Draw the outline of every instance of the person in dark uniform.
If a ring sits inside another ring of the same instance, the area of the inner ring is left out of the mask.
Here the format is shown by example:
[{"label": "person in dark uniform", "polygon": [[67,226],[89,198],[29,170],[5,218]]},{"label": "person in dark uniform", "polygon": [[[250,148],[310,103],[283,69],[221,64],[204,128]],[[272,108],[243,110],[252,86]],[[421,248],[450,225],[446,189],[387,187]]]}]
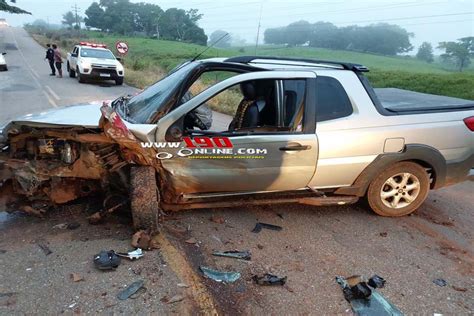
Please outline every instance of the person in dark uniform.
[{"label": "person in dark uniform", "polygon": [[54,51],[51,47],[51,44],[47,44],[46,46],[47,46],[46,54],[45,58],[49,63],[51,69],[51,73],[50,76],[55,76],[56,70],[55,72],[54,57]]}]

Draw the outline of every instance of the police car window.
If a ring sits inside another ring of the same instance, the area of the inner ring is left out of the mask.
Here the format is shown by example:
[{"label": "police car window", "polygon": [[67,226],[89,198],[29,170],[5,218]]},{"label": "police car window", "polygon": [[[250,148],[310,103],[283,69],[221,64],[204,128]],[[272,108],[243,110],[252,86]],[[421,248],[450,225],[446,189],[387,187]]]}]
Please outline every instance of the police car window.
[{"label": "police car window", "polygon": [[82,48],[81,51],[80,56],[83,57],[97,58],[106,59],[115,59],[114,55],[108,50],[91,49],[87,48]]},{"label": "police car window", "polygon": [[316,121],[319,122],[339,118],[348,116],[353,113],[353,107],[347,94],[340,82],[334,78],[325,76],[318,76],[316,80]]}]

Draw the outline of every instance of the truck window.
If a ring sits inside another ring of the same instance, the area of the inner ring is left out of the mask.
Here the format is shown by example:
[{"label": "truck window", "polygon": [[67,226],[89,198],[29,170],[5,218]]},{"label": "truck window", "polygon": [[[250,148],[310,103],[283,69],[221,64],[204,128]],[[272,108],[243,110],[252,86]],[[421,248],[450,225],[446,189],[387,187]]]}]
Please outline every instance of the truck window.
[{"label": "truck window", "polygon": [[353,113],[353,107],[347,94],[340,82],[334,78],[325,76],[318,76],[316,80],[316,121],[318,122],[325,121],[348,116]]}]

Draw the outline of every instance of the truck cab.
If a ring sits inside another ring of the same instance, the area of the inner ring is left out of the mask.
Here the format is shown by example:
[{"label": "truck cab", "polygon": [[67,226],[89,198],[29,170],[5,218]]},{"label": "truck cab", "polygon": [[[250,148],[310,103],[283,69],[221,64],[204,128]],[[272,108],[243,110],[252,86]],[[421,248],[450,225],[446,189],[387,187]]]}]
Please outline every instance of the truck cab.
[{"label": "truck cab", "polygon": [[67,58],[67,70],[71,78],[77,77],[79,82],[83,83],[88,79],[110,80],[114,80],[117,85],[122,85],[124,77],[124,67],[105,44],[100,44],[85,42],[81,42],[77,45],[75,45],[71,52],[68,53]]}]

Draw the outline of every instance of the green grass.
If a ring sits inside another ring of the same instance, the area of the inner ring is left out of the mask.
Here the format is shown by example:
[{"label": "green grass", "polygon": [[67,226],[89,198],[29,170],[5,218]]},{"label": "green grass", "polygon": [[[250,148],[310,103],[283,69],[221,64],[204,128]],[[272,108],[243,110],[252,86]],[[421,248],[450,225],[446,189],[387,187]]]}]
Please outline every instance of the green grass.
[{"label": "green grass", "polygon": [[[258,55],[297,57],[344,61],[362,64],[370,68],[368,76],[375,87],[396,87],[415,91],[470,99],[474,99],[474,63],[462,73],[457,72],[445,65],[438,63],[427,63],[412,57],[386,56],[346,51],[342,51],[305,47],[290,48],[264,45],[258,48]],[[129,53],[123,60],[126,70],[125,79],[127,83],[142,88],[153,83],[178,64],[193,57],[206,47],[192,44],[170,41],[113,35],[108,35],[98,32],[89,31],[85,33],[85,38],[53,37],[64,51],[68,51],[80,40],[107,44],[111,50],[115,52],[115,43],[120,40],[129,43]],[[211,48],[199,58],[226,57],[240,55],[252,55],[256,52],[254,47],[243,47],[239,49],[221,49]],[[43,36],[34,35],[36,39],[43,44],[51,40]]]}]

